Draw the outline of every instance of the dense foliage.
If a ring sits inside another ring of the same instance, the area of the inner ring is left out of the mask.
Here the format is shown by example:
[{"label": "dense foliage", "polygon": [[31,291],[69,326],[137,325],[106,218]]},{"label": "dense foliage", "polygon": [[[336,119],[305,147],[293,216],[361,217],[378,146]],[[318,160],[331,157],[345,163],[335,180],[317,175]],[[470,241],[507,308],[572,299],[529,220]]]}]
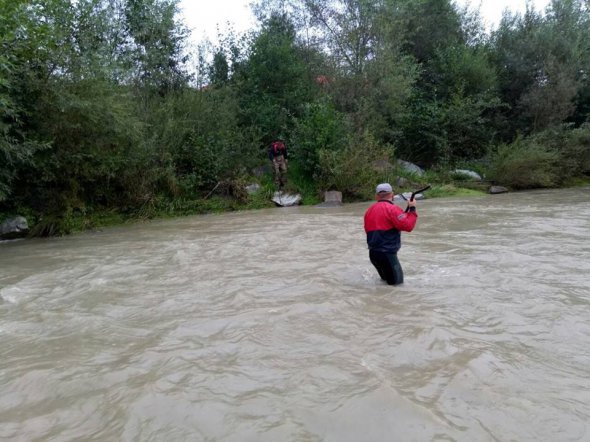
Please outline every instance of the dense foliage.
[{"label": "dense foliage", "polygon": [[[308,194],[338,188],[349,198],[364,196],[378,178],[393,179],[374,168],[401,158],[439,172],[466,164],[484,172],[489,180],[516,188],[558,186],[590,173],[590,8],[586,0],[553,0],[544,12],[529,8],[524,15],[506,13],[497,29],[487,34],[476,11],[459,9],[451,0],[259,0],[256,8],[260,29],[242,37],[228,32],[196,61],[186,55],[187,32],[178,17],[177,0],[0,0],[0,214],[24,213],[36,221],[38,235],[71,230],[73,220],[108,211],[129,216],[150,216],[162,212],[184,213],[249,204],[257,207],[271,189],[265,148],[277,136],[285,139],[290,150],[291,185]],[[255,180],[263,184],[263,197],[248,197],[243,186]],[[198,64],[198,79],[191,73]]]}]

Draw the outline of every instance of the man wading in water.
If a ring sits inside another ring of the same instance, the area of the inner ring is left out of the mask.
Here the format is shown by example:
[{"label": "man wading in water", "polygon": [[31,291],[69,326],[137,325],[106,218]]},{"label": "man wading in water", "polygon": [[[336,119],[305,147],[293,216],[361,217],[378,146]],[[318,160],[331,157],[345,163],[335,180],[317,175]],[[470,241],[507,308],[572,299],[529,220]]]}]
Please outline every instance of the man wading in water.
[{"label": "man wading in water", "polygon": [[394,196],[392,187],[388,182],[377,185],[376,192],[376,202],[366,212],[364,216],[364,226],[367,237],[370,260],[377,270],[382,280],[386,281],[390,285],[395,285],[403,283],[403,273],[402,268],[397,257],[397,253],[401,246],[401,231],[411,232],[415,227],[418,216],[416,212],[416,202],[412,198],[408,202],[408,208],[407,213],[393,203]]}]

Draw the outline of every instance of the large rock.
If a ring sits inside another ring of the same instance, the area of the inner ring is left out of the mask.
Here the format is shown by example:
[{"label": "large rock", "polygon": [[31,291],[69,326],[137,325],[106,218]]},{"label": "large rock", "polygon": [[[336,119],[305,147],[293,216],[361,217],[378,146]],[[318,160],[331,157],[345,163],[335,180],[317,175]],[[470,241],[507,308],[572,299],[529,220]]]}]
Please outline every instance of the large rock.
[{"label": "large rock", "polygon": [[[406,192],[402,194],[396,194],[394,197],[394,201],[398,201],[400,202],[408,200],[411,198],[412,192]],[[425,199],[424,195],[421,193],[417,193],[414,197],[415,200],[421,200]]]},{"label": "large rock", "polygon": [[398,159],[397,161],[397,165],[407,172],[413,173],[417,175],[422,176],[425,172],[423,169],[416,165],[410,162],[404,160]]},{"label": "large rock", "polygon": [[498,194],[505,193],[509,191],[508,189],[502,186],[490,186],[489,190],[487,191],[491,194]]},{"label": "large rock", "polygon": [[299,205],[302,200],[301,194],[291,194],[280,191],[276,191],[271,199],[273,202],[279,206],[285,207]]},{"label": "large rock", "polygon": [[10,218],[4,221],[0,226],[0,239],[13,239],[22,237],[26,236],[29,231],[29,227],[27,221],[24,217],[20,216],[15,216],[17,217]]},{"label": "large rock", "polygon": [[452,173],[453,175],[457,175],[471,179],[477,181],[481,181],[482,177],[476,172],[470,170],[462,169],[455,169]]},{"label": "large rock", "polygon": [[342,206],[342,193],[338,191],[327,191],[324,195],[324,202],[320,204],[316,205],[316,207],[337,207]]}]

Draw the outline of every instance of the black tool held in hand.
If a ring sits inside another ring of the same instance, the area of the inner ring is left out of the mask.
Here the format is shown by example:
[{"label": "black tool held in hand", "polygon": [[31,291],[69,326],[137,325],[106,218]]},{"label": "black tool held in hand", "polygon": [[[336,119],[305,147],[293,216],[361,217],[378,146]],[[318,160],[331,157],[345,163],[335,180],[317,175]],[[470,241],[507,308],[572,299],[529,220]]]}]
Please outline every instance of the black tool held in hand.
[{"label": "black tool held in hand", "polygon": [[[413,201],[415,197],[415,195],[423,192],[429,189],[430,189],[431,185],[427,185],[427,186],[421,189],[417,190],[413,192],[412,193],[410,198],[409,201]],[[409,207],[410,206],[406,207],[405,212],[407,212],[409,211]],[[407,200],[403,195],[402,193],[402,198],[404,198],[404,200]]]}]

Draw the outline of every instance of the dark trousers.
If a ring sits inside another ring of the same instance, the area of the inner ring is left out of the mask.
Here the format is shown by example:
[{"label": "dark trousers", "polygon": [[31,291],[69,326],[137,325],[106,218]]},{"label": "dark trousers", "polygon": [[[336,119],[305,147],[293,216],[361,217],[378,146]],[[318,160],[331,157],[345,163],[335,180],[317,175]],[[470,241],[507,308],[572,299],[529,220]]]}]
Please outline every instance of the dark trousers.
[{"label": "dark trousers", "polygon": [[400,263],[395,253],[388,253],[369,250],[369,256],[371,262],[377,270],[381,279],[386,281],[390,285],[395,285],[403,283],[403,271]]}]

